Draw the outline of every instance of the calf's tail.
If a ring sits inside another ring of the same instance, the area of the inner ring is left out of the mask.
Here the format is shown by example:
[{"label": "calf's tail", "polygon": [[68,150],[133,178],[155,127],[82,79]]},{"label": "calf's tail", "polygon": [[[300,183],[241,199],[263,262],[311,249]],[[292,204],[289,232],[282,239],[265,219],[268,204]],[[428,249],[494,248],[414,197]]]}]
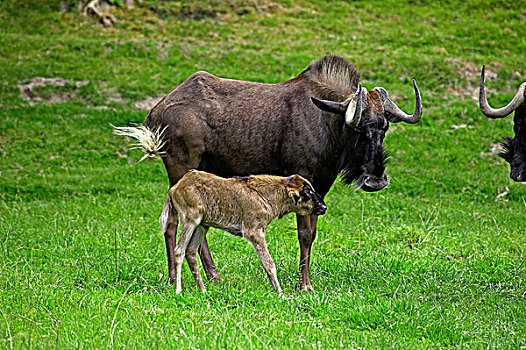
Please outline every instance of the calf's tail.
[{"label": "calf's tail", "polygon": [[168,229],[168,224],[173,223],[177,220],[177,213],[171,202],[171,200],[170,195],[167,195],[161,214],[159,218],[159,222],[161,229],[161,233],[165,233]]},{"label": "calf's tail", "polygon": [[136,127],[117,127],[112,125],[113,131],[116,135],[129,137],[137,140],[133,148],[141,148],[144,154],[140,161],[144,160],[146,158],[153,158],[157,155],[162,155],[165,153],[162,149],[167,142],[163,138],[164,132],[168,126],[161,128],[161,126],[151,129],[143,125]]}]

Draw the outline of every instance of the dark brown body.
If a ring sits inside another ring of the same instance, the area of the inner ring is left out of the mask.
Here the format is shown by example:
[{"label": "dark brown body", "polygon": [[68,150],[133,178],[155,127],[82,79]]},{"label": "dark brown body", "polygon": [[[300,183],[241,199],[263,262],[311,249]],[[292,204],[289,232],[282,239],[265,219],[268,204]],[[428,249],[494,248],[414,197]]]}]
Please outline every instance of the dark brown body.
[{"label": "dark brown body", "polygon": [[210,227],[215,227],[243,237],[252,244],[264,267],[275,290],[281,292],[275,266],[266,246],[265,229],[274,218],[293,212],[301,215],[324,214],[326,207],[321,197],[315,192],[308,181],[297,175],[286,177],[259,175],[242,178],[222,178],[205,172],[192,170],[186,174],[170,190],[160,218],[161,231],[166,234],[177,229],[177,220],[181,220],[181,234],[174,251],[176,274],[176,293],[181,293],[181,268],[184,257],[186,257],[200,291],[205,291],[197,263],[197,251]]},{"label": "dark brown body", "polygon": [[[150,113],[144,125],[153,128],[160,124],[169,126],[164,133],[166,157],[162,157],[167,169],[171,183],[175,183],[188,169],[195,168],[212,171],[223,176],[232,176],[264,173],[286,175],[297,173],[315,181],[315,188],[323,194],[328,191],[345,162],[345,149],[342,139],[336,140],[329,132],[319,132],[333,130],[342,133],[344,124],[343,120],[325,116],[311,102],[311,96],[321,96],[314,85],[308,83],[308,78],[303,75],[292,80],[278,84],[265,84],[221,79],[205,72],[197,72],[166,96]],[[342,100],[353,91],[350,86],[337,97]],[[358,138],[356,133],[348,136]]]}]

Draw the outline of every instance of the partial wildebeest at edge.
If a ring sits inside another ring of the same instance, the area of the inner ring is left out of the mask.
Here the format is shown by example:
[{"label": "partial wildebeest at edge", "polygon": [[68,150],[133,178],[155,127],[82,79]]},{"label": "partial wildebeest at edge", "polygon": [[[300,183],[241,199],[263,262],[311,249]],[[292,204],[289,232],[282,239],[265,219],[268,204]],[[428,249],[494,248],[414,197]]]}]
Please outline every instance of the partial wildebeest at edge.
[{"label": "partial wildebeest at edge", "polygon": [[170,189],[159,220],[162,232],[169,235],[175,235],[178,218],[181,222],[181,234],[174,251],[174,256],[176,275],[176,293],[181,293],[181,270],[185,255],[198,288],[204,293],[205,287],[200,275],[197,259],[197,252],[209,228],[215,227],[243,237],[251,243],[260,259],[274,289],[278,292],[282,291],[277,278],[276,268],[267,248],[265,236],[265,228],[275,218],[293,212],[303,216],[324,214],[327,208],[320,195],[315,192],[310,183],[299,175],[294,175],[287,177],[260,175],[237,178],[223,178],[202,171],[190,170]]},{"label": "partial wildebeest at edge", "polygon": [[[421,119],[422,105],[418,88],[413,80],[416,97],[415,112],[411,115],[404,113],[388,97],[387,91],[379,86],[369,91],[359,85],[360,76],[353,65],[339,56],[326,56],[314,62],[296,78],[276,84],[265,84],[219,78],[206,72],[197,72],[169,93],[149,113],[142,128],[121,128],[120,134],[136,137],[142,145],[145,153],[152,156],[160,152],[172,186],[190,169],[195,168],[226,177],[254,174],[268,174],[284,176],[298,174],[309,180],[320,195],[324,197],[339,174],[346,185],[356,181],[357,186],[366,191],[377,191],[387,186],[388,180],[384,171],[387,154],[383,149],[383,140],[390,123],[404,122],[413,124]],[[313,290],[309,276],[311,247],[316,235],[317,215],[297,215],[298,235],[300,246],[300,264],[299,285],[302,290]],[[200,254],[207,277],[220,280],[214,265],[205,238]],[[171,280],[176,276],[172,256],[176,237],[170,233],[165,236]]]},{"label": "partial wildebeest at edge", "polygon": [[510,103],[504,107],[497,109],[490,107],[487,101],[485,93],[485,66],[482,67],[479,100],[480,108],[483,114],[490,118],[503,118],[515,111],[514,120],[514,129],[515,137],[505,137],[501,143],[502,151],[498,154],[509,163],[511,167],[510,177],[517,182],[521,182],[526,181],[526,90],[526,82],[522,83]]}]

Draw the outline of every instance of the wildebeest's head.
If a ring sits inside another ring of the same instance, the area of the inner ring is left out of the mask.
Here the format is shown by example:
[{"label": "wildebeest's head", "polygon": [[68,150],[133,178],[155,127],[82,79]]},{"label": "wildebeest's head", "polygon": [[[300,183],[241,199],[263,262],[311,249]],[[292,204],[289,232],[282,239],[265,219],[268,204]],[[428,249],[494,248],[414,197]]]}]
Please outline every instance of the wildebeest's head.
[{"label": "wildebeest's head", "polygon": [[315,215],[321,215],[325,214],[327,208],[322,198],[313,188],[309,181],[298,175],[292,175],[287,178],[287,193],[294,203],[294,210],[297,214],[305,216],[314,214]]},{"label": "wildebeest's head", "polygon": [[417,123],[422,117],[422,106],[420,94],[415,81],[413,81],[416,97],[416,106],[413,114],[409,115],[402,111],[393,101],[388,98],[388,93],[383,87],[376,87],[368,92],[360,83],[357,91],[343,102],[338,102],[311,98],[315,105],[322,110],[340,115],[345,118],[345,124],[351,136],[352,144],[346,145],[348,154],[352,161],[348,163],[342,171],[343,181],[350,184],[355,179],[358,186],[362,189],[369,192],[378,191],[387,186],[388,180],[385,171],[385,162],[389,153],[383,149],[383,140],[390,123],[406,122],[412,124]]},{"label": "wildebeest's head", "polygon": [[501,142],[502,150],[499,155],[509,163],[511,167],[510,177],[517,182],[521,182],[526,181],[526,90],[526,82],[522,83],[512,100],[509,104],[504,107],[497,109],[490,107],[487,101],[485,93],[485,88],[484,73],[485,69],[483,65],[482,69],[479,99],[480,108],[483,114],[490,118],[503,118],[515,111],[514,122],[514,127],[515,137],[504,137],[504,141]]}]

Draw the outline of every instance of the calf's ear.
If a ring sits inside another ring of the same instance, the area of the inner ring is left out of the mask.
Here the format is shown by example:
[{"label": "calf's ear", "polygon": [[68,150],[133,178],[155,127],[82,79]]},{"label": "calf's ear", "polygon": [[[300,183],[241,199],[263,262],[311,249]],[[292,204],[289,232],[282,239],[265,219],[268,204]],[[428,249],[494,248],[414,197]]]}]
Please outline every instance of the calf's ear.
[{"label": "calf's ear", "polygon": [[[312,187],[308,181],[304,178],[302,176],[295,174],[296,175],[292,175],[287,178],[287,184],[286,184],[289,195],[294,201],[296,205],[297,205],[302,196],[300,192],[301,191],[307,186]],[[304,200],[308,200],[308,198],[304,198]]]},{"label": "calf's ear", "polygon": [[298,193],[294,191],[289,191],[289,195],[293,200],[295,204],[296,205],[297,205],[301,197],[300,197],[299,193]]},{"label": "calf's ear", "polygon": [[301,176],[297,174],[296,174],[289,176],[287,179],[287,186],[294,187],[298,188],[297,189],[297,190],[301,190],[306,183],[307,185],[308,181],[306,179]]}]

